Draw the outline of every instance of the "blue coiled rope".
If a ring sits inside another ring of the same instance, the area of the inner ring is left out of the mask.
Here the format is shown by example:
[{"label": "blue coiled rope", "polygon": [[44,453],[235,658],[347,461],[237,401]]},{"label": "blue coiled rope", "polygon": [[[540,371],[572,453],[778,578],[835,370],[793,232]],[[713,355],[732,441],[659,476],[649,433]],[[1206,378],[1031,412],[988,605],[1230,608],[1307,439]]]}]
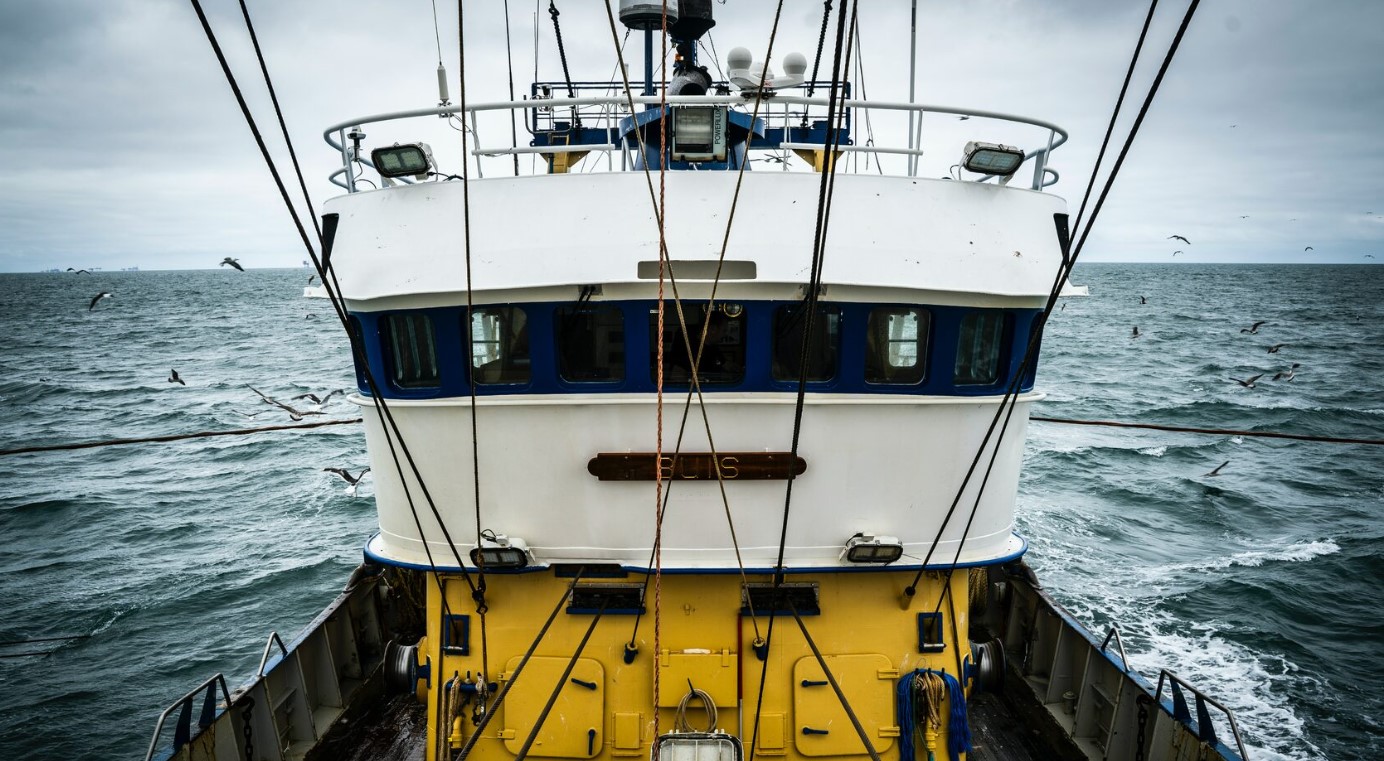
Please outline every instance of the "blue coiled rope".
[{"label": "blue coiled rope", "polygon": [[920,676],[931,674],[941,677],[946,688],[950,707],[947,728],[949,754],[951,761],[959,761],[960,753],[971,751],[971,737],[964,693],[960,683],[955,677],[943,671],[935,671],[928,669],[918,669],[902,676],[897,685],[897,716],[900,728],[900,752],[902,761],[915,761],[915,737],[919,720],[917,709],[918,700],[914,688],[915,680]]}]

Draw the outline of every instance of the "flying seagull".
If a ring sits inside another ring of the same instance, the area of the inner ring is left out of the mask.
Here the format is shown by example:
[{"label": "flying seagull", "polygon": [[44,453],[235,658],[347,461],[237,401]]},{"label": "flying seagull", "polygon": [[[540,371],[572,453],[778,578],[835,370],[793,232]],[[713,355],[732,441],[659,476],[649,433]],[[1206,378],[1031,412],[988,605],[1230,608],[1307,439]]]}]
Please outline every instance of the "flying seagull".
[{"label": "flying seagull", "polygon": [[1311,246],[1308,246],[1304,248],[1304,252],[1307,251],[1312,251],[1315,249]]},{"label": "flying seagull", "polygon": [[337,389],[326,394],[320,398],[316,394],[310,393],[306,393],[291,397],[291,401],[305,398],[311,400],[314,404],[323,405],[334,396],[339,394],[344,395],[344,389]]},{"label": "flying seagull", "polygon": [[99,293],[91,299],[89,306],[89,311],[92,311],[98,302],[106,298],[114,298],[112,293],[103,291]]},{"label": "flying seagull", "polygon": [[367,467],[354,477],[346,469],[327,467],[322,471],[335,473],[348,483],[345,493],[351,496],[355,496],[359,482],[371,468]]},{"label": "flying seagull", "polygon": [[1184,251],[1180,250],[1173,252],[1172,256],[1176,256],[1182,253],[1184,253]]},{"label": "flying seagull", "polygon": [[1264,374],[1260,373],[1252,376],[1244,380],[1241,380],[1233,378],[1229,378],[1229,380],[1233,381],[1246,388],[1251,389],[1255,388],[1255,382]]},{"label": "flying seagull", "polygon": [[1212,477],[1219,476],[1221,470],[1231,461],[1225,461],[1210,472],[1206,473],[1203,477]]},{"label": "flying seagull", "polygon": [[310,284],[312,283],[316,276],[315,274],[310,274],[310,275],[307,282]]},{"label": "flying seagull", "polygon": [[1190,245],[1190,241],[1184,237],[1180,235],[1172,235],[1167,238],[1170,239],[1174,239],[1182,241],[1186,244]]},{"label": "flying seagull", "polygon": [[1273,345],[1268,348],[1267,352],[1272,354],[1275,353],[1279,353],[1279,349],[1289,346],[1289,344],[1283,343],[1279,343]]},{"label": "flying seagull", "polygon": [[1242,215],[1241,214],[1240,219],[1247,219],[1250,217],[1247,215]]},{"label": "flying seagull", "polygon": [[1292,381],[1295,376],[1295,370],[1301,366],[1300,363],[1293,363],[1288,370],[1279,372],[1274,375],[1273,380],[1278,381],[1276,380]]},{"label": "flying seagull", "polygon": [[1139,298],[1140,298],[1140,304],[1142,305],[1147,304],[1147,300],[1146,296],[1141,295]]},{"label": "flying seagull", "polygon": [[227,256],[221,261],[220,266],[226,266],[228,265],[239,271],[244,271],[243,267],[238,263],[238,259]]},{"label": "flying seagull", "polygon": [[251,386],[246,386],[260,396],[265,403],[276,406],[289,413],[290,418],[294,421],[300,421],[304,416],[311,415],[321,415],[326,414],[320,411],[300,411],[287,404],[278,401],[264,394]]},{"label": "flying seagull", "polygon": [[348,470],[340,468],[328,467],[323,469],[324,472],[331,472],[336,474],[349,484],[353,485],[357,484],[364,475],[372,469],[369,467],[364,468],[358,475],[352,476]]},{"label": "flying seagull", "polygon": [[1374,255],[1370,254],[1367,254],[1363,257],[1366,258],[1372,259],[1375,258]]},{"label": "flying seagull", "polygon": [[180,377],[176,369],[170,369],[170,377],[166,380],[171,383],[177,383],[181,385],[186,385],[185,381]]},{"label": "flying seagull", "polygon": [[74,272],[76,274],[81,274],[83,273],[90,274],[89,270],[85,269],[75,269],[72,267],[68,267],[66,271],[70,272]]},{"label": "flying seagull", "polygon": [[1240,333],[1257,334],[1260,326],[1266,323],[1266,321],[1256,321],[1248,328],[1241,328]]}]

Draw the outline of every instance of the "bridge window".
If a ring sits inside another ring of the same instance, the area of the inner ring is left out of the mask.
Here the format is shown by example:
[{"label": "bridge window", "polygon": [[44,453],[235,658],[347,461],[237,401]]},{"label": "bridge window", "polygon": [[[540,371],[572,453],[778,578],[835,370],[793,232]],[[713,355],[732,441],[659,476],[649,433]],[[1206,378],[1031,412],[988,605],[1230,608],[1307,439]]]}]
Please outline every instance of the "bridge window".
[{"label": "bridge window", "polygon": [[871,311],[867,326],[865,356],[865,382],[881,384],[917,384],[923,381],[926,371],[926,361],[930,324],[930,313],[922,309],[906,307],[881,307]]},{"label": "bridge window", "polygon": [[[802,374],[804,350],[803,340],[808,312],[806,305],[781,306],[775,311],[772,371],[774,381],[798,381]],[[818,305],[812,323],[812,334],[806,345],[806,381],[828,381],[835,376],[839,338],[840,309],[834,306]]]},{"label": "bridge window", "polygon": [[506,306],[473,309],[470,334],[473,373],[477,384],[519,384],[531,382],[529,339],[526,313],[520,307]]},{"label": "bridge window", "polygon": [[575,382],[622,382],[625,374],[625,343],[622,311],[617,307],[605,305],[562,306],[555,310],[555,325],[559,371],[563,380]]},{"label": "bridge window", "polygon": [[407,389],[439,387],[440,379],[432,321],[427,315],[419,313],[397,313],[385,315],[381,323],[383,335],[386,345],[391,379],[396,387]]},{"label": "bridge window", "polygon": [[[679,325],[677,313],[671,305],[665,309],[663,346],[664,350],[663,372],[665,384],[686,385],[691,383],[691,369],[704,326],[707,331],[698,377],[701,385],[736,384],[744,379],[746,322],[743,307],[738,304],[718,304],[707,318],[707,305],[684,302],[683,311],[687,320],[686,330],[691,342],[690,352]],[[651,308],[649,316],[651,366],[656,362],[658,323],[657,311]],[[651,370],[651,379],[656,380],[656,373]]]},{"label": "bridge window", "polygon": [[955,383],[959,385],[990,385],[999,380],[1000,354],[1005,319],[1004,312],[997,310],[984,310],[969,313],[961,320],[955,366]]}]

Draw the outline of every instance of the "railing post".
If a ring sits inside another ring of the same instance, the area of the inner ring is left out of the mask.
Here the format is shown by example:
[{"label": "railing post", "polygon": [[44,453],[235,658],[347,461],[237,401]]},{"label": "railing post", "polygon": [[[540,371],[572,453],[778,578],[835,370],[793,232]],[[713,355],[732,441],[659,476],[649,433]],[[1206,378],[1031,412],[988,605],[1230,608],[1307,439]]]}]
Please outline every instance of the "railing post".
[{"label": "railing post", "polygon": [[1048,156],[1051,151],[1055,136],[1055,132],[1050,129],[1049,136],[1046,148],[1042,152],[1035,160],[1035,170],[1032,189],[1040,191],[1043,189],[1044,171]]},{"label": "railing post", "polygon": [[356,192],[355,183],[355,178],[352,170],[351,149],[347,145],[345,128],[344,127],[338,131],[338,139],[342,154],[343,160],[343,167],[346,177],[346,185],[348,192],[352,193]]}]

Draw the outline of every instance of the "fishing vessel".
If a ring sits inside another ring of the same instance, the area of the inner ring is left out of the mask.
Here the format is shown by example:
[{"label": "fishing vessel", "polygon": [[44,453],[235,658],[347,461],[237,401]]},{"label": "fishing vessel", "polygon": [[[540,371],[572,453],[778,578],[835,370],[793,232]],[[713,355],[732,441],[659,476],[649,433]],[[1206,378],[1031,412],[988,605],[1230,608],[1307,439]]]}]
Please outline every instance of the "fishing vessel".
[{"label": "fishing vessel", "polygon": [[[344,592],[295,639],[268,638],[257,675],[233,692],[219,674],[170,705],[157,722],[148,757],[190,759],[421,758],[737,761],[750,758],[1241,759],[1246,755],[1231,713],[1167,670],[1154,683],[1129,667],[1117,629],[1093,634],[1050,598],[1027,565],[1014,517],[1027,420],[1035,402],[1042,326],[1064,286],[1071,246],[1051,155],[1068,139],[1062,127],[1022,115],[858,97],[847,75],[851,39],[842,7],[834,55],[785,55],[778,71],[744,48],[730,51],[711,76],[697,40],[716,24],[713,2],[626,2],[618,20],[645,40],[645,82],[535,81],[525,99],[434,107],[349,119],[324,131],[342,166],[332,177],[346,192],[324,204],[320,272],[351,336],[380,526]],[[922,129],[925,118],[963,117],[975,135],[959,143]],[[429,142],[460,136],[467,160],[439,166]],[[956,158],[947,177],[921,177],[918,158],[938,153]],[[512,117],[526,127],[529,145],[492,139]],[[387,124],[418,138],[372,145],[368,134]],[[871,118],[908,127],[862,137]],[[495,174],[482,158],[513,157],[513,170]],[[668,75],[655,79],[655,50],[667,47]],[[535,157],[541,171],[522,174],[517,156]]]}]

